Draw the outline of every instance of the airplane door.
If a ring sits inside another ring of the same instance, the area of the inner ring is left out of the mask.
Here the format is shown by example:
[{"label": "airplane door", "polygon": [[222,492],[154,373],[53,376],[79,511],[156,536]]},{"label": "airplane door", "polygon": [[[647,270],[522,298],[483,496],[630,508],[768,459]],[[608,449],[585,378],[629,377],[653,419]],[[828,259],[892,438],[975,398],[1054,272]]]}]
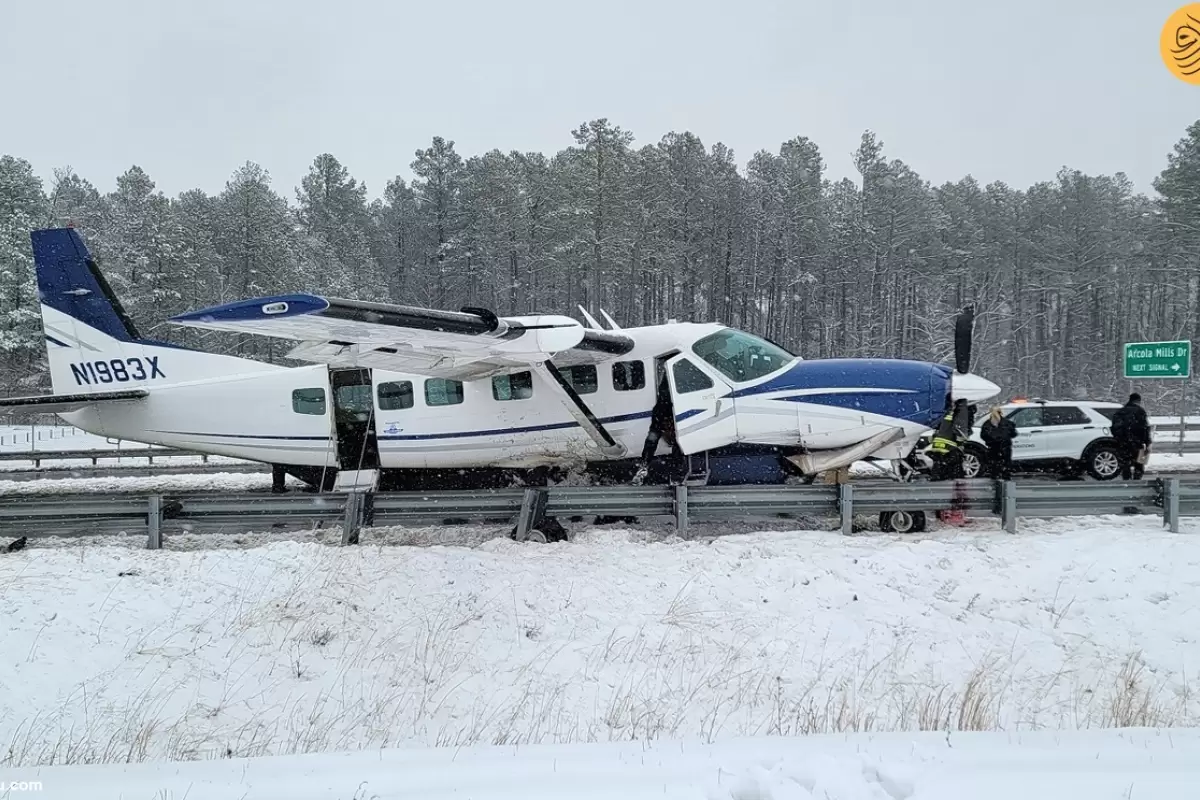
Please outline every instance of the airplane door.
[{"label": "airplane door", "polygon": [[373,469],[379,469],[379,457],[376,433],[371,370],[366,368],[329,369],[333,400],[334,422],[339,468],[346,471]]},{"label": "airplane door", "polygon": [[665,363],[675,422],[675,438],[681,451],[686,455],[713,449],[734,443],[738,440],[737,424],[731,387],[705,365],[701,365],[681,353]]}]

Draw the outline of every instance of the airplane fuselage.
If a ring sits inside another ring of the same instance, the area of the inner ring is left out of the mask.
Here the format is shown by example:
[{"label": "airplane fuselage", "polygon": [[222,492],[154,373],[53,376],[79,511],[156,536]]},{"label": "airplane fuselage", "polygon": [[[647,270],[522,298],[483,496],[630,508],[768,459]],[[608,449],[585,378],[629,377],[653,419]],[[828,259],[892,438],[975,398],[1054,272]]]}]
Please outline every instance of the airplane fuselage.
[{"label": "airplane fuselage", "polygon": [[[943,413],[950,386],[950,368],[925,362],[865,359],[789,360],[745,381],[723,372],[693,352],[694,343],[728,327],[712,324],[676,324],[622,330],[637,343],[619,362],[561,367],[582,399],[625,453],[607,455],[554,396],[554,386],[538,370],[460,382],[384,370],[342,369],[320,365],[281,367],[263,364],[261,370],[172,384],[173,362],[188,352],[164,348],[148,355],[161,378],[139,381],[151,394],[136,405],[97,407],[60,415],[70,423],[97,434],[300,468],[411,470],[562,467],[635,459],[642,453],[651,430],[664,358],[679,354],[711,380],[713,387],[670,395],[670,415],[677,435],[695,451],[754,448],[783,455],[848,447],[879,431],[901,428],[904,435],[874,457],[903,458]],[[75,381],[99,381],[90,370],[79,376],[72,372]],[[651,452],[667,453],[671,446],[663,440]]]}]

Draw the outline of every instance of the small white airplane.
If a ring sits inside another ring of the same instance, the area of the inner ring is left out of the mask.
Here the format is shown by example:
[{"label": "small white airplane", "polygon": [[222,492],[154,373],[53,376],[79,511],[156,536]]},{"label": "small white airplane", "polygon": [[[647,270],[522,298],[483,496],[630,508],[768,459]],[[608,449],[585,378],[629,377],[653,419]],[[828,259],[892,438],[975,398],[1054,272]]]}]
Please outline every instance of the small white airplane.
[{"label": "small white airplane", "polygon": [[289,357],[311,363],[290,368],[141,338],[73,227],[31,233],[53,395],[0,399],[0,408],[56,413],[70,424],[99,435],[273,464],[280,489],[285,472],[324,490],[370,482],[379,488],[478,487],[525,482],[539,485],[558,472],[579,470],[607,482],[781,483],[790,475],[811,476],[864,459],[892,462],[898,471],[920,437],[940,422],[952,398],[977,403],[998,395],[1000,387],[968,371],[972,314],[964,311],[956,327],[956,367],[910,360],[864,359],[804,360],[762,338],[719,324],[677,323],[622,329],[604,312],[607,331],[581,307],[587,325],[560,315],[500,316],[480,308],[452,312],[298,294],[242,300],[173,317],[172,324],[296,340]]}]

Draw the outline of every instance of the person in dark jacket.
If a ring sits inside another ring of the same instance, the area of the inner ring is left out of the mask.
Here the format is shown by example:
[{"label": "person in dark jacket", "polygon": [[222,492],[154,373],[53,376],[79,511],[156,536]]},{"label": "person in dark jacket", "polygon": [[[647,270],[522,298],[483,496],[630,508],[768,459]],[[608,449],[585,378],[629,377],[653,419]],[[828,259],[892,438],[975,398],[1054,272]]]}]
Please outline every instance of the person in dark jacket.
[{"label": "person in dark jacket", "polygon": [[1141,461],[1142,450],[1149,447],[1151,440],[1151,429],[1146,411],[1142,406],[1140,393],[1132,393],[1125,405],[1114,414],[1111,427],[1112,434],[1122,451],[1122,480],[1140,480],[1144,474],[1144,465]]},{"label": "person in dark jacket", "polygon": [[1012,473],[1012,464],[1013,440],[1019,435],[1013,421],[1004,416],[1001,408],[997,406],[991,409],[988,418],[981,427],[981,437],[988,448],[988,466],[993,477],[1002,480],[1010,480]]}]

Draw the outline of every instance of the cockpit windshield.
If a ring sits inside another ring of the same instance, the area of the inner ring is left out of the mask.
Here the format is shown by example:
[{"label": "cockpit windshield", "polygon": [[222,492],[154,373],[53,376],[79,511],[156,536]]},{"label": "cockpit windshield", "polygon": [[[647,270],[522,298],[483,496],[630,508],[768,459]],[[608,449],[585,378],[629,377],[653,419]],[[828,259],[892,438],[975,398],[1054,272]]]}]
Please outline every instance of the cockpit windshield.
[{"label": "cockpit windshield", "polygon": [[794,355],[774,344],[746,332],[727,328],[700,339],[693,346],[694,353],[734,382],[750,381],[774,373],[795,359]]}]

